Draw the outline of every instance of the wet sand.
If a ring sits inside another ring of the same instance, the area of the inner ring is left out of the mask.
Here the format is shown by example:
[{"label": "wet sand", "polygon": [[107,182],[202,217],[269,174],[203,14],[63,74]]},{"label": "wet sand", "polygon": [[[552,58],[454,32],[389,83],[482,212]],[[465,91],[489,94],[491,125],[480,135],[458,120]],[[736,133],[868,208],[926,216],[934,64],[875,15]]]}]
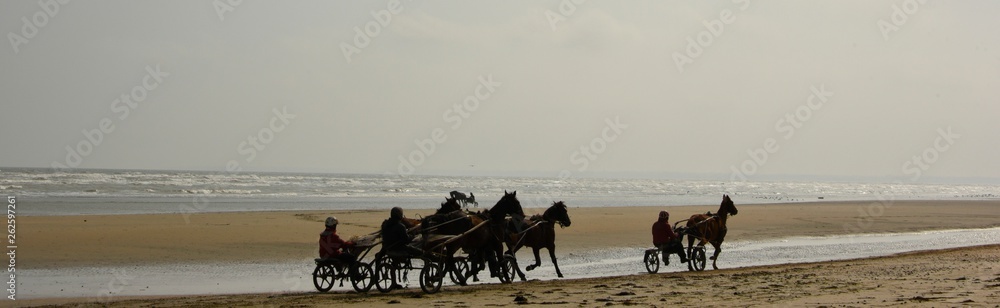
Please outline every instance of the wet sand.
[{"label": "wet sand", "polygon": [[[264,262],[308,259],[316,254],[316,240],[326,216],[337,216],[341,222],[340,234],[345,237],[373,232],[389,212],[376,211],[213,213],[193,214],[186,218],[181,214],[81,216],[28,216],[19,218],[23,237],[19,252],[19,267],[50,269],[90,266],[118,266],[152,264],[195,264],[207,262]],[[769,239],[797,236],[815,236],[866,233],[889,233],[931,230],[1000,227],[1000,201],[898,201],[888,204],[873,202],[837,202],[754,205],[739,205],[740,214],[730,219],[727,241]],[[650,245],[649,227],[660,209],[670,210],[672,221],[684,219],[691,214],[716,210],[718,206],[573,208],[570,201],[571,227],[557,230],[557,257],[578,251],[619,247],[645,247]],[[560,288],[566,293],[577,287],[589,294],[600,288],[582,285],[561,288],[562,280],[522,283],[500,286],[447,287],[444,293],[421,297],[429,304],[458,295],[447,306],[457,305],[461,298],[481,297],[479,292],[491,289],[528,292],[538,298],[548,298],[539,294],[557,294],[561,291],[544,292],[543,287]],[[603,281],[612,290],[632,279],[655,279],[650,277],[680,277],[663,279],[709,279],[746,271],[802,270],[803,264],[726,270],[724,254],[719,265],[725,270],[700,273],[676,273],[644,276],[637,278],[621,277],[574,281]],[[331,296],[338,296],[367,305],[388,303],[393,298],[402,301],[415,294],[412,290],[385,297],[379,294],[363,295],[294,294],[278,296],[287,300],[302,300],[307,305],[328,304]],[[261,303],[272,295],[225,295],[199,304],[240,305]],[[464,301],[470,306],[492,303],[513,304],[512,294],[496,294],[507,299],[477,303]],[[82,301],[87,299],[59,299],[18,302],[28,304]],[[167,301],[156,301],[157,305],[173,304],[184,305],[188,298],[174,298]],[[801,287],[799,283],[780,284],[767,287],[782,290]],[[433,210],[409,210],[407,216],[427,215]],[[978,259],[985,249],[978,249],[971,255],[963,255],[963,259]],[[707,291],[703,282],[692,283],[692,290]],[[677,296],[669,296],[663,303],[657,298],[653,305],[668,304]],[[652,283],[633,289],[664,289]],[[865,283],[881,280],[875,275],[858,280]],[[725,296],[738,302],[717,302],[731,304],[750,299]],[[608,303],[593,297],[587,305]],[[545,209],[526,209],[526,213],[540,213]],[[519,258],[530,258],[528,252],[521,252]],[[903,290],[910,284],[903,284],[896,290]],[[581,302],[566,302],[577,307]],[[815,294],[839,294],[816,291]],[[671,287],[668,292],[680,292]]]}]

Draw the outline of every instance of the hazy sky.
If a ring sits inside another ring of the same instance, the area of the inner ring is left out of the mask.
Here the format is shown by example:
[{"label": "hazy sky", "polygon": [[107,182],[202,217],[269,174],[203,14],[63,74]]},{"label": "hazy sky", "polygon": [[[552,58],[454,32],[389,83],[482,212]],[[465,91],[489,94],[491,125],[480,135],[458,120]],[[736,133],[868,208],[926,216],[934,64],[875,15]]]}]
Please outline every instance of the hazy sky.
[{"label": "hazy sky", "polygon": [[930,177],[998,177],[1000,171],[1000,36],[1000,1],[833,1],[589,1],[578,5],[570,1],[241,1],[106,1],[44,2],[0,1],[0,29],[6,38],[0,51],[0,143],[0,166],[169,169],[225,170],[228,164],[243,170],[439,174],[515,174],[583,176],[613,172],[706,173],[749,178],[772,175],[869,176],[921,180]]}]

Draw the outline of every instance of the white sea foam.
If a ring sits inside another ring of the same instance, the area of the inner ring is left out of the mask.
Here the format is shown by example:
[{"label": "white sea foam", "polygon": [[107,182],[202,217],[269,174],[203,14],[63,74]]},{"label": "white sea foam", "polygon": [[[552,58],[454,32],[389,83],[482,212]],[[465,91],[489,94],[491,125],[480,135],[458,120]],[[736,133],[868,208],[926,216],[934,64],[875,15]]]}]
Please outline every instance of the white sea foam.
[{"label": "white sea foam", "polygon": [[[99,197],[140,203],[174,197],[176,202],[188,202],[194,195],[215,198],[242,198],[247,201],[274,203],[289,202],[311,204],[333,202],[340,208],[363,208],[366,202],[350,204],[329,200],[347,197],[368,198],[372,201],[396,203],[443,199],[452,190],[475,193],[479,202],[486,206],[498,199],[505,190],[517,190],[524,207],[546,207],[551,201],[564,200],[575,206],[626,206],[661,205],[716,204],[722,193],[728,193],[740,204],[755,203],[891,199],[898,200],[966,200],[1000,199],[1000,185],[978,184],[908,184],[825,182],[730,182],[703,180],[553,178],[412,176],[408,177],[377,175],[254,173],[227,174],[223,173],[155,171],[101,171],[55,172],[45,169],[7,169],[0,175],[0,189],[5,193],[38,199],[84,197],[88,198]],[[280,204],[273,207],[283,209],[303,209]],[[423,207],[434,207],[437,203],[426,203]],[[243,210],[255,210],[245,206]]]}]

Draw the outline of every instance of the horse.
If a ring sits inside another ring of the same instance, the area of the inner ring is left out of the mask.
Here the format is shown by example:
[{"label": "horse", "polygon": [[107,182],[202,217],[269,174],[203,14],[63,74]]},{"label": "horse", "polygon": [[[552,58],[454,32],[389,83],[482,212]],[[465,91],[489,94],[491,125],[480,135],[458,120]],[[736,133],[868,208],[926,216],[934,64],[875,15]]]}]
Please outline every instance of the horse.
[{"label": "horse", "polygon": [[463,206],[467,207],[470,202],[476,207],[478,207],[478,203],[475,198],[474,194],[471,191],[467,197],[463,192],[456,191],[451,191],[450,194],[451,198],[453,198],[462,203]]},{"label": "horse", "polygon": [[[438,245],[432,242],[427,242],[433,230],[433,235],[463,235],[445,246],[443,252],[447,266],[447,270],[454,270],[454,254],[460,249],[466,251],[475,256],[472,261],[484,259],[489,265],[491,276],[498,277],[497,265],[503,249],[503,244],[495,233],[492,224],[482,226],[470,232],[469,231],[480,224],[486,222],[491,216],[472,214],[459,210],[449,212],[445,209],[453,209],[457,204],[456,198],[448,198],[436,214],[425,217],[422,221],[422,231],[426,249]],[[520,204],[513,195],[508,195],[505,191],[505,195],[489,213],[497,214],[503,217],[509,214],[516,214],[515,210],[520,210]],[[475,276],[484,266],[480,263],[470,267],[471,271],[468,276],[456,275],[461,276],[459,284],[464,284],[464,280],[469,276]]]},{"label": "horse", "polygon": [[[706,242],[710,243],[714,248],[714,255],[711,257],[713,269],[718,269],[716,262],[721,250],[721,246],[727,233],[726,221],[729,215],[737,216],[738,210],[728,195],[724,195],[719,209],[716,214],[696,214],[691,216],[687,222],[687,228],[688,242],[687,255],[691,257],[695,239],[698,238],[699,242],[698,246],[703,246]],[[689,264],[689,270],[693,270],[690,263]]]},{"label": "horse", "polygon": [[[526,267],[525,270],[530,271],[536,268],[540,265],[540,259],[539,252],[541,248],[546,248],[559,278],[563,278],[563,275],[559,269],[554,251],[555,245],[555,234],[554,228],[557,223],[562,227],[566,227],[570,226],[571,222],[566,206],[563,201],[555,202],[541,215],[533,215],[526,222],[532,226],[521,233],[513,233],[505,239],[509,249],[507,253],[513,255],[523,246],[531,247],[535,258],[535,263]],[[518,268],[517,273],[523,282],[525,279],[524,274]]]},{"label": "horse", "polygon": [[456,211],[461,211],[462,207],[458,204],[459,199],[452,197],[454,198],[445,198],[445,202],[442,202],[440,207],[435,214],[447,214]]},{"label": "horse", "polygon": [[509,193],[505,190],[504,195],[492,208],[485,210],[490,219],[491,225],[503,227],[506,215],[510,215],[522,221],[525,215],[519,201],[516,197],[516,191]]}]

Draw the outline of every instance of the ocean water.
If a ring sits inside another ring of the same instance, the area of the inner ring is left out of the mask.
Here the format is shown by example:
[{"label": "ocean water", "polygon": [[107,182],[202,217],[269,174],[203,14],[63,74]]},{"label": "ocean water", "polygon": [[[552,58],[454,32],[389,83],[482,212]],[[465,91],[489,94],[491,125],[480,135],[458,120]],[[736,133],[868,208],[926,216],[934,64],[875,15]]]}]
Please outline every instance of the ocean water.
[{"label": "ocean water", "polygon": [[435,208],[451,191],[474,192],[482,207],[492,206],[505,190],[517,192],[523,206],[529,208],[544,208],[554,201],[562,200],[573,206],[585,207],[608,206],[655,206],[717,204],[723,194],[729,194],[737,204],[888,199],[899,200],[981,200],[1000,199],[1000,185],[980,184],[931,184],[786,181],[782,182],[739,182],[699,180],[638,179],[602,179],[590,178],[568,179],[527,177],[425,176],[281,173],[239,173],[127,170],[77,170],[70,172],[54,172],[50,169],[5,169],[0,172],[0,194],[18,197],[24,215],[175,213],[194,210],[202,212],[294,210],[379,209],[394,206],[409,208]]}]

